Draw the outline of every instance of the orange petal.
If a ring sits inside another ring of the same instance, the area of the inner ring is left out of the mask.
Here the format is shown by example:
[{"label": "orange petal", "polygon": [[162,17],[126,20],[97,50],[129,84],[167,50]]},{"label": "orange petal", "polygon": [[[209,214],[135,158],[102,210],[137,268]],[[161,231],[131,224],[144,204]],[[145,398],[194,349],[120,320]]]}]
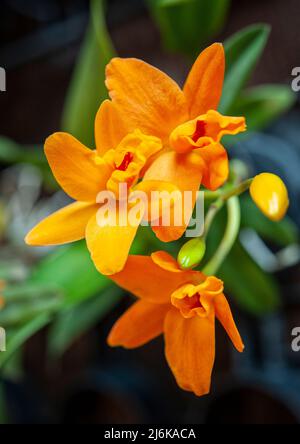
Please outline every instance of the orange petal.
[{"label": "orange petal", "polygon": [[98,158],[99,164],[95,164],[96,157],[94,152],[83,145],[76,139],[72,136],[66,133],[55,133],[46,140],[45,147],[45,152],[50,166],[57,181],[67,194],[76,200],[95,202],[98,193],[106,188],[106,184],[112,169]]},{"label": "orange petal", "polygon": [[221,186],[227,181],[229,173],[229,167],[228,156],[226,150],[221,144],[217,143],[202,148],[197,151],[204,161],[206,166],[203,171],[203,175],[202,184],[208,189],[213,191],[217,189]]},{"label": "orange petal", "polygon": [[219,294],[221,295],[217,295],[214,303],[215,309],[215,313],[217,318],[221,323],[229,336],[235,347],[239,352],[243,352],[244,348],[244,344],[243,343],[240,335],[234,321],[229,304],[224,294]]},{"label": "orange petal", "polygon": [[115,105],[109,100],[105,100],[100,107],[96,117],[95,124],[95,136],[98,155],[102,156],[110,149],[115,149],[126,135],[130,132],[128,131],[124,122],[121,118],[119,114]]},{"label": "orange petal", "polygon": [[180,268],[176,260],[171,255],[164,251],[157,251],[151,255],[153,262],[163,269],[174,273],[183,272]]},{"label": "orange petal", "polygon": [[115,217],[102,219],[98,213],[88,222],[86,233],[86,239],[88,248],[91,254],[92,259],[98,271],[105,275],[112,275],[121,271],[125,266],[132,243],[134,239],[143,215],[140,211],[140,217],[132,223],[128,220],[128,210],[125,208],[117,208]]},{"label": "orange petal", "polygon": [[144,301],[137,301],[132,307],[128,309],[122,317],[116,322],[111,331],[108,338],[108,344],[113,347],[118,346],[122,346],[129,349],[135,348],[141,346],[162,334],[164,321],[166,315],[171,306],[167,305],[160,305],[154,304]]},{"label": "orange petal", "polygon": [[198,397],[209,393],[211,380],[211,375],[213,367],[215,355],[215,336],[214,313],[207,317],[201,318],[197,316],[186,320],[177,309],[174,308],[167,313],[164,326],[165,336],[165,348],[166,358],[179,386],[185,390],[194,392]]},{"label": "orange petal", "polygon": [[166,270],[155,264],[151,257],[147,256],[129,256],[128,260],[124,268],[121,272],[109,277],[121,287],[146,301],[158,304],[162,304],[171,303],[171,295],[177,288],[185,283],[198,279],[198,276],[196,272],[189,272],[175,273]]},{"label": "orange petal", "polygon": [[[185,231],[193,210],[196,199],[196,193],[199,189],[202,177],[202,173],[205,166],[202,159],[197,153],[179,154],[173,151],[169,151],[158,157],[149,168],[144,177],[144,180],[163,180],[169,182],[178,187],[181,192],[187,191],[191,192],[191,205],[189,211],[184,211],[183,205],[178,210],[178,205],[174,205],[170,212],[171,216],[171,226],[161,226],[161,219],[157,225],[152,227],[157,237],[164,242],[168,242],[179,239]],[[173,217],[176,211],[180,211],[182,215],[180,226],[175,225]],[[182,204],[184,204],[184,196],[182,196]]]},{"label": "orange petal", "polygon": [[107,77],[106,84],[112,99],[122,113],[122,117],[129,126],[131,130],[139,129],[145,133],[159,137],[164,141],[167,141],[170,133],[176,126],[188,119],[188,115],[185,97],[177,84],[169,77],[161,71],[142,61],[135,59],[128,59],[114,58],[107,67],[106,73]]},{"label": "orange petal", "polygon": [[222,93],[225,69],[225,58],[223,46],[219,43],[215,43],[204,50],[199,56],[192,68],[190,72],[184,87],[184,92],[189,106],[190,118],[192,119],[202,114],[205,114],[208,110],[212,109],[216,110],[218,106]]},{"label": "orange petal", "polygon": [[[178,200],[181,201],[181,193],[177,186],[170,182],[155,180],[143,180],[136,185],[131,195],[132,202],[140,197],[144,199],[147,205],[148,209],[144,216],[144,220],[150,221],[159,219],[163,213],[163,211],[167,210],[175,205]],[[174,196],[174,199],[170,199],[170,195]],[[139,193],[144,193],[142,195]]]},{"label": "orange petal", "polygon": [[83,239],[85,235],[86,226],[91,218],[96,212],[99,207],[98,205],[91,204],[80,202],[76,202],[52,214],[41,222],[34,228],[30,232],[26,237],[25,241],[28,245],[35,246],[57,245],[77,241]]}]

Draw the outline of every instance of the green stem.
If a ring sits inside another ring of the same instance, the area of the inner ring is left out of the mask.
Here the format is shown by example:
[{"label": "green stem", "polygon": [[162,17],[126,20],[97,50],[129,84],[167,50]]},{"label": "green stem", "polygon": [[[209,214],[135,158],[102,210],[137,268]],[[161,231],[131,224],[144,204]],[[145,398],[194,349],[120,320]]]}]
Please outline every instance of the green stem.
[{"label": "green stem", "polygon": [[207,275],[212,275],[216,274],[218,270],[229,253],[235,242],[237,238],[239,231],[240,226],[241,214],[239,200],[237,196],[234,196],[228,199],[227,204],[228,216],[226,229],[222,240],[215,254],[204,268],[203,273]]},{"label": "green stem", "polygon": [[204,232],[204,233],[203,237],[206,239],[213,221],[216,215],[224,205],[224,200],[221,198],[220,198],[217,200],[210,206],[205,219]]},{"label": "green stem", "polygon": [[222,195],[221,198],[225,201],[234,196],[238,196],[245,192],[247,190],[248,190],[253,180],[253,178],[250,178],[240,183],[234,187],[225,191]]},{"label": "green stem", "polygon": [[244,192],[249,188],[251,184],[253,179],[252,178],[244,181],[233,187],[228,188],[224,189],[221,193],[216,192],[216,197],[219,197],[215,202],[211,204],[206,216],[205,223],[204,233],[204,237],[206,238],[212,223],[216,215],[227,201],[234,196],[238,196]]}]

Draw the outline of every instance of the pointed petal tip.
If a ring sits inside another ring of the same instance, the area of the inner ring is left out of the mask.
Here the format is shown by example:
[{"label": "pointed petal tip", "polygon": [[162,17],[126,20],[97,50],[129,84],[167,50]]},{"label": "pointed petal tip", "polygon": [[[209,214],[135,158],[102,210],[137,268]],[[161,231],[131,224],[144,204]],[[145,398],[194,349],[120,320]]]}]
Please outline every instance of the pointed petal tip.
[{"label": "pointed petal tip", "polygon": [[221,42],[216,42],[211,45],[212,46],[218,47],[224,49],[223,43]]},{"label": "pointed petal tip", "polygon": [[245,349],[245,347],[244,343],[240,343],[242,344],[238,347],[237,346],[237,351],[240,351],[238,352],[243,353]]},{"label": "pointed petal tip", "polygon": [[125,265],[123,264],[118,266],[118,265],[112,267],[104,263],[103,264],[99,264],[99,259],[94,259],[92,255],[91,254],[91,258],[98,272],[103,275],[109,277],[111,277],[119,273],[123,270]]},{"label": "pointed petal tip", "polygon": [[26,236],[24,239],[24,241],[26,245],[34,247],[43,246],[38,240],[38,237],[35,232],[35,228],[33,228]]},{"label": "pointed petal tip", "polygon": [[33,246],[33,244],[31,238],[31,232],[30,232],[25,236],[24,240],[25,244],[29,246]]},{"label": "pointed petal tip", "polygon": [[113,334],[113,332],[112,329],[108,336],[106,341],[108,345],[109,346],[113,348],[120,347],[121,345],[122,344],[118,344],[120,343],[114,339]]}]

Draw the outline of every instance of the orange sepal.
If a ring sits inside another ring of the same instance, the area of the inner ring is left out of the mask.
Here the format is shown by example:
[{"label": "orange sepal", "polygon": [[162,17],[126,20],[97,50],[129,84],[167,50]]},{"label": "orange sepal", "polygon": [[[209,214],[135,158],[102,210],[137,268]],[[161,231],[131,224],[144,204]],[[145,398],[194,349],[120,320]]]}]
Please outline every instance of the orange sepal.
[{"label": "orange sepal", "polygon": [[121,287],[142,299],[151,303],[162,304],[170,303],[171,294],[179,287],[187,282],[194,280],[198,282],[201,281],[201,273],[199,278],[197,272],[190,272],[172,273],[174,272],[162,268],[153,261],[151,257],[145,256],[129,256],[126,265],[122,271],[109,277]]},{"label": "orange sepal", "polygon": [[101,105],[95,119],[95,135],[97,151],[100,156],[103,156],[107,151],[111,149],[115,149],[129,132],[127,129],[125,122],[121,119],[120,114],[117,109],[115,105],[109,100],[105,100]]},{"label": "orange sepal", "polygon": [[46,218],[34,227],[26,236],[25,241],[28,245],[35,246],[59,245],[84,239],[86,227],[90,219],[94,216],[98,209],[99,205],[80,202],[75,202],[59,210]]},{"label": "orange sepal", "polygon": [[96,164],[96,153],[87,148],[71,135],[66,133],[55,133],[48,138],[45,143],[45,153],[50,166],[57,181],[67,194],[74,199],[79,201],[96,202],[97,194],[102,190],[106,189],[106,184],[112,172],[111,168],[99,157]]},{"label": "orange sepal", "polygon": [[108,337],[108,344],[113,347],[120,346],[129,349],[135,348],[143,345],[160,335],[163,331],[164,320],[167,313],[170,309],[170,305],[159,305],[140,300],[130,307],[118,320],[114,325]]},{"label": "orange sepal", "polygon": [[139,129],[146,134],[157,136],[167,143],[170,132],[177,126],[188,119],[188,114],[185,97],[177,84],[168,76],[156,68],[138,59],[128,59],[114,58],[108,65],[106,71],[106,84],[112,100],[117,106],[122,118],[129,127],[130,131]]},{"label": "orange sepal", "polygon": [[243,343],[240,335],[233,318],[230,307],[226,298],[224,294],[220,294],[216,296],[214,303],[215,313],[217,318],[220,322],[230,338],[235,347],[239,352],[243,352],[244,348],[244,344]]},{"label": "orange sepal", "polygon": [[202,114],[204,114],[211,109],[217,109],[222,93],[225,69],[225,57],[223,45],[219,43],[214,43],[202,52],[194,64],[189,74],[184,87],[184,93],[188,102],[190,117],[192,119]]}]

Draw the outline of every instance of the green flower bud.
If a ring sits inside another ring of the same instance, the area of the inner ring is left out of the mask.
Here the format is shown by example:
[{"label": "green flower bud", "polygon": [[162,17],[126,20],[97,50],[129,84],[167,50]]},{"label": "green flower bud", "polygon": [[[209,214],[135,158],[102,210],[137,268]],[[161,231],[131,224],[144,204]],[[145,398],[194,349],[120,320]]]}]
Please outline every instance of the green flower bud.
[{"label": "green flower bud", "polygon": [[177,260],[178,260],[179,266],[183,269],[192,269],[199,265],[204,256],[206,250],[206,246],[204,238],[194,238],[189,241],[185,244],[183,246],[179,252]]}]

